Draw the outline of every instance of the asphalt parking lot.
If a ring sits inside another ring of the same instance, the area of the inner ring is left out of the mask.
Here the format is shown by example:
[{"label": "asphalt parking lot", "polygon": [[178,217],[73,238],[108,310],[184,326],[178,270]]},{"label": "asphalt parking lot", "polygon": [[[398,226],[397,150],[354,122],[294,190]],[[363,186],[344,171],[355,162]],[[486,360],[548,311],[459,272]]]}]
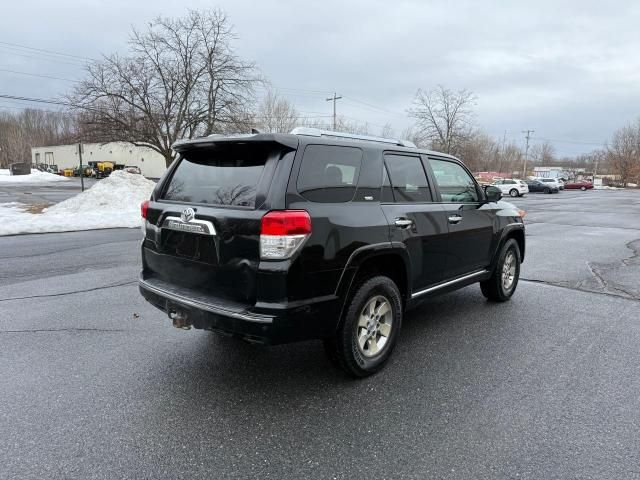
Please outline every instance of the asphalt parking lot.
[{"label": "asphalt parking lot", "polygon": [[[81,190],[81,182],[80,178],[70,178],[64,182],[47,183],[21,184],[0,183],[0,203],[17,202],[27,204],[48,204],[57,203],[78,194]],[[99,180],[93,178],[83,178],[85,188],[89,188]]]},{"label": "asphalt parking lot", "polygon": [[215,336],[208,332],[175,330],[161,313],[146,304],[137,293],[139,230],[115,230],[5,237],[0,239],[0,478],[466,478],[640,478],[640,257],[640,191],[566,191],[556,195],[529,195],[513,202],[527,211],[527,255],[517,293],[507,304],[487,304],[476,285],[431,300],[409,315],[391,363],[379,374],[357,382],[330,366],[318,341],[267,348]]}]

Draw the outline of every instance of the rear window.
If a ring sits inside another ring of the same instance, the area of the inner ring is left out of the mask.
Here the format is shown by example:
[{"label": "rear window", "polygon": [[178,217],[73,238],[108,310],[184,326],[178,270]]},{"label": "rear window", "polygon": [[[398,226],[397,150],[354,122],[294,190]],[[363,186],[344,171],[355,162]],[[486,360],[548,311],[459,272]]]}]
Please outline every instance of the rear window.
[{"label": "rear window", "polygon": [[238,144],[228,145],[218,144],[213,147],[200,150],[184,152],[165,190],[163,198],[169,200],[182,202],[249,207],[255,207],[257,186],[259,182],[271,150],[263,145]]},{"label": "rear window", "polygon": [[362,162],[362,152],[359,148],[324,145],[308,145],[305,149],[297,182],[297,189],[299,193],[310,201],[327,203],[336,202],[350,202],[354,197]]}]

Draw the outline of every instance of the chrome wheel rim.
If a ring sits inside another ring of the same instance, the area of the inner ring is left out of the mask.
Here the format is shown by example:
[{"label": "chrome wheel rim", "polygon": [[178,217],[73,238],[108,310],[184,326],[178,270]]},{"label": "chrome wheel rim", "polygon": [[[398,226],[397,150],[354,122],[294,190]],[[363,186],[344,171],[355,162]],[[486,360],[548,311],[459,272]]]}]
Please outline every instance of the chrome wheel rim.
[{"label": "chrome wheel rim", "polygon": [[507,291],[511,289],[513,285],[515,279],[516,269],[516,259],[513,250],[510,250],[505,257],[502,270],[502,285],[504,290]]},{"label": "chrome wheel rim", "polygon": [[379,295],[372,298],[365,304],[358,319],[356,331],[356,338],[359,351],[364,357],[372,357],[379,354],[383,350],[387,344],[391,334],[393,323],[393,313],[391,305],[388,299]]}]

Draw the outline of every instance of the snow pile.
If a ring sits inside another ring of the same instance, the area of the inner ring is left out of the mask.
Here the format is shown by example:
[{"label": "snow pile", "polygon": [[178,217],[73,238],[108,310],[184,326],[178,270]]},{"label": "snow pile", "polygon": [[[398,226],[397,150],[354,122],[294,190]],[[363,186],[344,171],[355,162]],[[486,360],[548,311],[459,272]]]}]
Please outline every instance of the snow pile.
[{"label": "snow pile", "polygon": [[68,181],[71,179],[58,175],[33,169],[32,169],[30,174],[26,175],[19,175],[11,176],[9,169],[0,169],[0,183],[39,183],[62,182]]},{"label": "snow pile", "polygon": [[156,184],[140,175],[119,171],[115,171],[107,178],[98,182],[91,188],[54,206],[45,209],[39,214],[25,212],[26,205],[15,202],[0,204],[0,235],[72,231],[112,228],[140,228],[140,203],[150,197]]}]

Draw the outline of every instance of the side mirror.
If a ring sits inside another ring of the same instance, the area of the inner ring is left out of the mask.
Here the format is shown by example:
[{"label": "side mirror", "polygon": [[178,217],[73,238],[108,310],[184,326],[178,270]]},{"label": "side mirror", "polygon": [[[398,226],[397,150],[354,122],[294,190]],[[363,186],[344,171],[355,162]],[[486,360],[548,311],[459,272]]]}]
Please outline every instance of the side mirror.
[{"label": "side mirror", "polygon": [[499,201],[502,197],[502,191],[497,187],[489,185],[485,188],[485,192],[486,198],[488,202],[495,202]]}]

